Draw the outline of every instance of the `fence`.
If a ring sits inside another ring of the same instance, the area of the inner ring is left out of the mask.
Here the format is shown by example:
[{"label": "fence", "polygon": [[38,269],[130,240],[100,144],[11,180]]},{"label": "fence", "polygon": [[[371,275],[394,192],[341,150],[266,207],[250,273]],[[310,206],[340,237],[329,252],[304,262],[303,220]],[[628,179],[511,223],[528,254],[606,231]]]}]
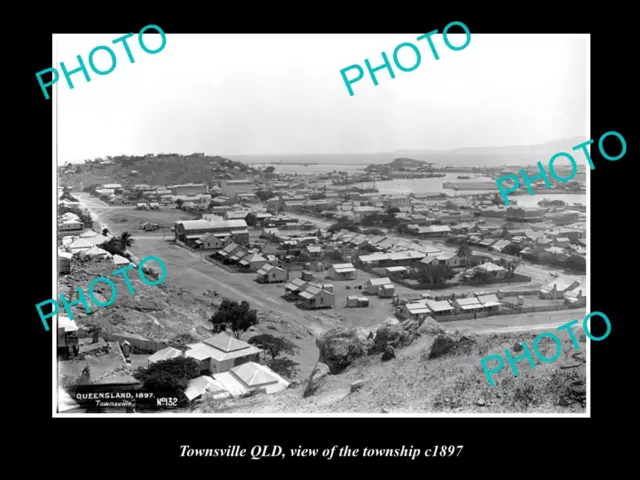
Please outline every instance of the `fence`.
[{"label": "fence", "polygon": [[167,347],[167,344],[150,340],[142,339],[135,337],[130,337],[126,335],[105,333],[106,332],[100,332],[100,337],[107,341],[111,341],[122,342],[127,341],[134,347],[134,351],[137,350],[143,353],[154,353]]},{"label": "fence", "polygon": [[558,311],[572,309],[583,308],[583,306],[577,306],[570,304],[553,305],[524,307],[513,304],[506,304],[507,308],[503,311],[499,312],[498,315],[507,315],[525,313],[543,312],[554,311]]},{"label": "fence", "polygon": [[[500,293],[501,297],[506,297],[527,296],[539,296],[540,294],[540,290],[524,290],[522,291],[501,291]],[[499,292],[493,292],[497,294]]]}]

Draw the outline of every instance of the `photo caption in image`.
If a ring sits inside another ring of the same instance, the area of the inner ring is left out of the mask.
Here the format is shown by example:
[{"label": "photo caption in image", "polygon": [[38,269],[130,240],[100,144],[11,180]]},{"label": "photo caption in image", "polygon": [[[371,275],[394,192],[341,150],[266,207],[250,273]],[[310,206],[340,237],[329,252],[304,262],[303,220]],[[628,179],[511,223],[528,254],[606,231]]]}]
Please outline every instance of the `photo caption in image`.
[{"label": "photo caption in image", "polygon": [[[349,457],[353,458],[360,457],[368,458],[375,457],[402,457],[414,460],[420,456],[429,457],[459,457],[463,450],[463,445],[438,445],[423,450],[419,448],[402,446],[394,449],[366,448],[361,449],[335,445],[330,448],[320,449],[308,449],[301,446],[289,449],[289,458],[315,457],[320,456],[326,459]],[[284,449],[277,445],[255,445],[249,449],[236,445],[225,448],[211,449],[201,449],[193,448],[189,445],[180,445],[180,457],[233,457],[240,458],[249,457],[253,460],[259,460],[263,458],[287,458]]]}]

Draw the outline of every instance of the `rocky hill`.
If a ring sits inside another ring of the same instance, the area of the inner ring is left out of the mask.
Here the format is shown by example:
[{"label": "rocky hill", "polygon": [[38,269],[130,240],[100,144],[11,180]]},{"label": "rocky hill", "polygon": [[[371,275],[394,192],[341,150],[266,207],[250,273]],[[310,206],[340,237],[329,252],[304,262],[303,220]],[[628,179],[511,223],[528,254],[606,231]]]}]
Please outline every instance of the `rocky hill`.
[{"label": "rocky hill", "polygon": [[374,171],[381,172],[387,172],[401,170],[409,168],[410,169],[427,169],[432,166],[426,161],[422,160],[418,160],[411,158],[402,157],[400,158],[396,158],[391,162],[384,164],[374,164],[368,165],[364,170],[368,172]]},{"label": "rocky hill", "polygon": [[[177,286],[170,278],[157,286],[146,286],[138,277],[137,269],[131,269],[129,274],[135,295],[130,294],[122,275],[111,275],[116,268],[111,261],[89,260],[84,261],[73,259],[70,273],[59,277],[59,292],[71,301],[78,299],[76,288],[81,288],[86,294],[89,283],[97,277],[106,277],[112,280],[117,289],[116,300],[108,307],[95,307],[91,302],[92,312],[87,314],[81,304],[72,306],[73,317],[81,328],[98,327],[105,333],[128,336],[165,344],[182,343],[187,339],[194,342],[212,336],[210,318],[224,298],[213,291],[206,291],[204,295],[198,295]],[[300,352],[290,358],[299,364],[299,378],[305,378],[311,371],[317,358],[317,349],[315,343],[315,333],[330,330],[342,321],[336,314],[324,313],[302,314],[294,319],[272,310],[257,308],[259,324],[243,334],[242,339],[246,340],[257,334],[266,333],[290,340],[300,348]],[[107,284],[101,282],[95,286],[96,300],[105,304],[110,298],[111,293]],[[65,315],[62,305],[59,313]]]},{"label": "rocky hill", "polygon": [[211,184],[214,178],[241,178],[256,171],[243,163],[237,162],[218,156],[206,156],[202,154],[183,155],[173,154],[159,154],[157,155],[108,157],[107,159],[97,159],[74,165],[70,167],[60,167],[61,172],[72,170],[76,173],[61,174],[62,183],[80,189],[91,185],[107,183],[119,183],[126,186],[138,184],[159,185],[170,185],[190,183],[203,183]]},{"label": "rocky hill", "polygon": [[[480,358],[493,353],[504,355],[505,348],[512,350],[519,341],[531,345],[536,333],[471,335],[442,331],[442,327],[435,323],[411,332],[398,325],[382,325],[374,336],[350,327],[340,327],[329,332],[318,341],[320,351],[319,362],[308,380],[294,384],[285,391],[272,395],[260,394],[246,398],[223,401],[204,398],[195,410],[201,412],[266,413],[421,413],[455,412],[462,413],[515,413],[519,412],[558,413],[584,412],[586,403],[586,373],[584,335],[580,336],[581,351],[574,350],[567,335],[563,343],[563,355],[554,363],[542,363],[536,360],[536,368],[532,370],[526,362],[518,362],[520,376],[514,377],[508,365],[494,377],[496,387],[490,388],[480,364]],[[553,355],[554,344],[540,342],[542,354],[548,357]]]}]

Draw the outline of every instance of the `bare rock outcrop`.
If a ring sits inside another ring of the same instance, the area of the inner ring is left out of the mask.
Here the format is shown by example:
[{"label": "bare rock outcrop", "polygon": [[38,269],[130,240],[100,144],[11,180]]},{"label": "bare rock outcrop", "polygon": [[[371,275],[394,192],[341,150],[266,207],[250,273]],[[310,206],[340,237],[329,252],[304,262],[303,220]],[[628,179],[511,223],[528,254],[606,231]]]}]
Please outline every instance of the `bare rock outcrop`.
[{"label": "bare rock outcrop", "polygon": [[470,355],[477,346],[477,341],[475,337],[471,335],[457,333],[452,335],[453,334],[439,334],[434,340],[428,353],[427,358],[432,359],[444,356],[459,355]]},{"label": "bare rock outcrop", "polygon": [[384,324],[377,329],[373,344],[368,353],[373,354],[383,352],[390,346],[394,348],[400,348],[409,345],[414,340],[415,336],[412,332],[405,330],[401,324],[392,325]]},{"label": "bare rock outcrop", "polygon": [[417,332],[422,335],[437,335],[445,332],[445,330],[440,323],[439,324],[436,320],[429,316],[426,317],[426,318],[417,329]]},{"label": "bare rock outcrop", "polygon": [[390,345],[386,347],[382,356],[381,359],[384,362],[389,361],[395,358],[396,357],[395,353],[395,349],[391,346]]},{"label": "bare rock outcrop", "polygon": [[372,342],[368,338],[367,334],[363,329],[347,326],[342,326],[330,330],[320,337],[316,339],[316,343],[319,349],[319,362],[325,364],[329,367],[331,374],[338,374],[352,364],[354,360],[367,354]]}]

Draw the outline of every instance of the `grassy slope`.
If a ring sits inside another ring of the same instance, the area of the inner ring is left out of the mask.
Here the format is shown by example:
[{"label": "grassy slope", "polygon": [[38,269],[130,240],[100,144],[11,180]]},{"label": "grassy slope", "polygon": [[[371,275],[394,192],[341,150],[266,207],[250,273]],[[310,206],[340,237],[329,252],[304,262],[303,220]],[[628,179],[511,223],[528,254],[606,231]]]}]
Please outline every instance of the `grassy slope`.
[{"label": "grassy slope", "polygon": [[[379,413],[384,409],[392,413],[435,413],[440,412],[477,413],[556,412],[560,413],[585,412],[580,400],[580,392],[584,393],[586,369],[583,362],[585,346],[582,341],[580,359],[572,356],[578,352],[572,348],[568,335],[564,337],[563,353],[556,363],[538,364],[533,371],[526,362],[519,362],[520,376],[515,378],[508,367],[495,376],[496,387],[490,389],[479,360],[490,353],[503,353],[505,348],[511,349],[516,342],[523,341],[531,346],[535,333],[476,336],[477,344],[466,352],[434,359],[426,359],[433,337],[423,337],[407,348],[396,350],[397,358],[389,362],[382,363],[379,356],[363,358],[340,375],[330,376],[314,396],[303,398],[304,384],[273,395],[258,395],[213,407],[213,411],[240,413]],[[364,386],[353,393],[349,393],[351,383],[360,379],[364,380]],[[549,356],[554,352],[546,353],[552,345],[540,341],[542,352]],[[570,365],[577,366],[564,369]]]},{"label": "grassy slope", "polygon": [[[135,157],[135,161],[126,161],[116,160],[117,164],[103,166],[82,164],[80,174],[64,176],[60,183],[65,184],[78,188],[94,184],[115,183],[126,185],[142,184],[157,185],[169,185],[191,183],[203,183],[210,184],[213,178],[221,176],[218,168],[222,165],[232,168],[237,167],[241,169],[240,173],[249,169],[246,165],[216,156],[193,157],[178,155],[147,158]],[[131,170],[137,170],[137,175],[131,175]]]}]

